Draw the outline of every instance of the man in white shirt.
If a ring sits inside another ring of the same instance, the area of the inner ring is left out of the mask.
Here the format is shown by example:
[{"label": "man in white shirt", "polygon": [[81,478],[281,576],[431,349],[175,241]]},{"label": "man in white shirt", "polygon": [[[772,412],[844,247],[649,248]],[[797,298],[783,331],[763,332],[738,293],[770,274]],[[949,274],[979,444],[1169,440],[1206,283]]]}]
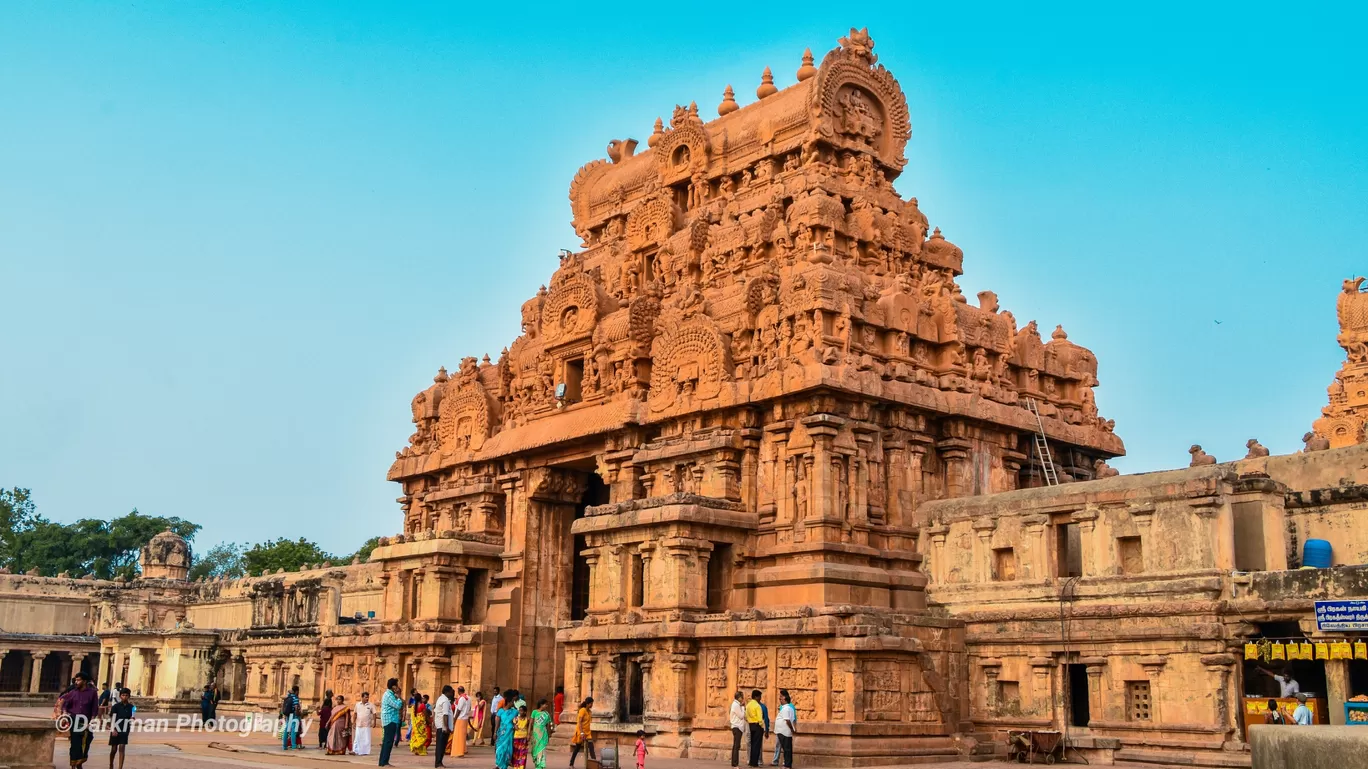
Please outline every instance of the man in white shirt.
[{"label": "man in white shirt", "polygon": [[1290,671],[1285,671],[1281,674],[1274,673],[1260,666],[1259,670],[1275,679],[1280,688],[1280,697],[1285,698],[1293,697],[1300,693],[1299,684]]},{"label": "man in white shirt", "polygon": [[499,730],[500,712],[502,710],[505,698],[500,692],[499,688],[496,685],[493,689],[493,695],[490,701],[490,715],[489,719],[491,726],[490,736],[491,734],[490,744],[493,745],[496,741]]},{"label": "man in white shirt", "polygon": [[369,701],[369,692],[362,692],[360,701],[354,706],[356,721],[353,737],[353,753],[360,756],[369,755],[371,747],[371,730],[374,725],[376,712],[375,705]]},{"label": "man in white shirt", "polygon": [[777,736],[779,745],[782,749],[783,765],[784,769],[792,769],[793,739],[796,732],[796,710],[791,700],[787,690],[781,688],[779,696],[780,707],[774,727],[774,731]]},{"label": "man in white shirt", "polygon": [[1293,721],[1295,725],[1312,725],[1313,721],[1311,710],[1306,706],[1307,695],[1303,693],[1298,693],[1296,697],[1299,703],[1293,713]]},{"label": "man in white shirt", "polygon": [[739,758],[742,736],[747,730],[747,725],[742,691],[738,690],[734,693],[734,698],[731,704],[729,714],[729,723],[733,737],[733,744],[731,754],[731,766],[735,769],[739,766]]},{"label": "man in white shirt", "polygon": [[467,740],[471,715],[471,703],[463,686],[457,688],[457,698],[454,717],[456,722],[455,737],[455,743],[453,750],[453,757],[464,757],[466,753]]},{"label": "man in white shirt", "polygon": [[435,767],[442,767],[447,744],[454,728],[453,709],[453,703],[454,689],[449,685],[445,685],[436,703],[434,710],[434,725],[436,730],[435,751]]}]

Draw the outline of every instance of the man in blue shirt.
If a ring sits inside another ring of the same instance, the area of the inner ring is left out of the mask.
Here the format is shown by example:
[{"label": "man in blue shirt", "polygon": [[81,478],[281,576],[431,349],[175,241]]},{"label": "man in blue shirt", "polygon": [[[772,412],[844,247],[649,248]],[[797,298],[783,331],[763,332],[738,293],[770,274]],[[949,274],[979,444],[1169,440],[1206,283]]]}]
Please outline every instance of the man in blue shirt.
[{"label": "man in blue shirt", "polygon": [[283,721],[282,737],[284,750],[288,750],[293,745],[298,746],[296,737],[300,727],[299,717],[300,703],[298,695],[299,688],[296,684],[285,697],[282,703],[281,714]]},{"label": "man in blue shirt", "polygon": [[404,704],[399,695],[399,682],[397,678],[390,678],[387,683],[387,691],[383,694],[381,712],[382,740],[378,766],[389,766],[390,755],[398,736]]},{"label": "man in blue shirt", "polygon": [[1308,698],[1306,694],[1299,692],[1296,696],[1299,703],[1293,713],[1293,721],[1295,725],[1313,725],[1313,714],[1306,704]]}]

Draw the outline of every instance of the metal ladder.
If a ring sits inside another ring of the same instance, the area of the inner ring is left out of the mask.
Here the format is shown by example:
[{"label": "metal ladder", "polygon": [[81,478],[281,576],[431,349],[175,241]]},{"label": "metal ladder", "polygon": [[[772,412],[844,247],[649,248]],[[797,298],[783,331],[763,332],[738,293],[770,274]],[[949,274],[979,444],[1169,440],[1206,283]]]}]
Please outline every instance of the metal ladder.
[{"label": "metal ladder", "polygon": [[1043,426],[1043,421],[1040,415],[1035,398],[1025,398],[1028,409],[1034,416],[1037,424],[1037,431],[1033,437],[1037,455],[1041,459],[1043,475],[1047,486],[1054,486],[1059,485],[1059,481]]}]

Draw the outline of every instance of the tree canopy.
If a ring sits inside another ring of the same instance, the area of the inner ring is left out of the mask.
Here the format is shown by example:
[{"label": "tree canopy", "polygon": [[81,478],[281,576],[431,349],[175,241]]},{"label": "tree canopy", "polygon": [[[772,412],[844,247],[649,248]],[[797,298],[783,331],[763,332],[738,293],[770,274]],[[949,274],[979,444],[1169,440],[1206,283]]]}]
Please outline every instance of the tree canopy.
[{"label": "tree canopy", "polygon": [[[38,514],[29,489],[0,489],[0,565],[21,573],[37,568],[41,575],[52,576],[65,572],[75,577],[89,574],[102,579],[137,577],[141,549],[154,535],[168,529],[191,542],[202,526],[180,518],[143,515],[136,508],[128,514],[108,520],[84,518],[69,524],[55,523]],[[364,563],[378,544],[379,536],[366,540],[355,553],[343,556],[330,555],[314,542],[301,537],[296,540],[279,538],[251,545],[222,541],[198,556],[192,551],[191,579],[233,578],[273,573],[280,569],[297,572],[303,565],[326,562],[341,565],[357,557]]]}]

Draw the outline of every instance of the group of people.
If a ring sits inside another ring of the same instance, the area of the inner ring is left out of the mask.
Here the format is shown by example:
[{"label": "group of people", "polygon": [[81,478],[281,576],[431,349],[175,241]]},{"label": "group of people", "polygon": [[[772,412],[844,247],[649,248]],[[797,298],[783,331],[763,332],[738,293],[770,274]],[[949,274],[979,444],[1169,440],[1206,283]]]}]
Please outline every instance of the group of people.
[{"label": "group of people", "polygon": [[779,697],[780,708],[775,720],[771,722],[768,707],[762,702],[762,692],[755,688],[747,701],[741,690],[736,690],[729,712],[729,723],[733,738],[731,757],[731,767],[738,768],[743,736],[748,740],[748,767],[759,767],[762,759],[764,740],[772,733],[777,737],[771,766],[781,763],[785,769],[792,769],[793,741],[797,731],[797,714],[788,691],[780,688]]},{"label": "group of people", "polygon": [[1264,719],[1264,724],[1293,725],[1310,725],[1314,724],[1313,713],[1307,704],[1308,696],[1300,690],[1300,684],[1290,672],[1276,673],[1259,666],[1259,671],[1271,677],[1278,683],[1281,698],[1295,697],[1298,702],[1290,717],[1281,709],[1276,699],[1269,699]]},{"label": "group of people", "polygon": [[107,683],[101,692],[97,692],[90,678],[82,671],[75,674],[69,687],[60,695],[54,708],[54,715],[68,717],[69,761],[72,769],[84,766],[93,740],[92,725],[97,719],[108,718],[109,744],[110,748],[109,765],[114,769],[117,759],[117,766],[122,769],[133,716],[137,709],[130,701],[131,691],[117,682],[111,691]]},{"label": "group of people", "polygon": [[379,754],[379,766],[389,766],[392,749],[406,736],[410,750],[414,755],[426,755],[430,745],[434,749],[434,767],[443,767],[444,756],[463,757],[472,736],[476,744],[484,744],[486,723],[490,726],[489,741],[495,747],[495,769],[525,769],[529,763],[536,769],[545,769],[545,751],[555,727],[564,693],[557,688],[555,714],[551,702],[542,697],[532,710],[518,690],[501,691],[496,687],[487,702],[482,691],[476,691],[473,701],[463,687],[445,686],[434,704],[426,694],[411,692],[406,703],[401,696],[398,679],[389,679],[382,701],[381,714],[382,739]]}]

